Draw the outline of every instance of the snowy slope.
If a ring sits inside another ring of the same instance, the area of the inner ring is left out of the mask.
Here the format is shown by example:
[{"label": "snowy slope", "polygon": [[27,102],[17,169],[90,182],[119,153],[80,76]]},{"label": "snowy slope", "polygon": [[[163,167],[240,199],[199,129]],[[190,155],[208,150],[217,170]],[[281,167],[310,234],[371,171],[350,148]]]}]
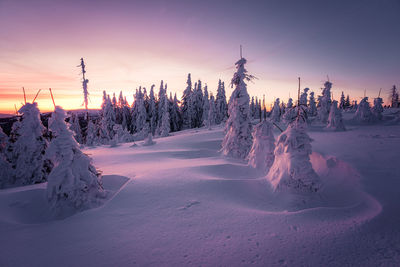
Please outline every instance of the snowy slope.
[{"label": "snowy slope", "polygon": [[[93,157],[95,166],[102,170],[110,190],[119,191],[102,207],[86,211],[63,220],[50,220],[49,216],[23,215],[31,209],[40,209],[38,202],[43,185],[0,191],[0,266],[7,266],[232,266],[264,266],[285,265],[296,266],[391,265],[400,262],[399,195],[400,182],[398,149],[400,145],[400,126],[347,126],[350,131],[337,133],[326,132],[315,126],[309,134],[315,140],[312,144],[315,152],[311,157],[313,166],[326,185],[319,196],[306,199],[300,196],[290,196],[274,195],[262,174],[241,162],[222,157],[219,152],[223,135],[222,128],[183,131],[169,137],[156,139],[156,145],[148,146],[126,144],[112,148],[106,146],[85,150]],[[121,175],[132,179],[126,184],[106,175]]]}]

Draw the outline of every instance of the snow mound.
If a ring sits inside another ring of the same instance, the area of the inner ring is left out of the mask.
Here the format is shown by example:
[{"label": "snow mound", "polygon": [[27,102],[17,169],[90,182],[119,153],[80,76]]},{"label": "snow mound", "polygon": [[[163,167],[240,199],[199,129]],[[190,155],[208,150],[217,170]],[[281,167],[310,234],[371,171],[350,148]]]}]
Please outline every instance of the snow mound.
[{"label": "snow mound", "polygon": [[[47,183],[40,184],[15,188],[10,189],[0,190],[0,210],[2,211],[0,215],[0,221],[4,221],[12,223],[29,224],[38,224],[68,217],[75,214],[65,214],[61,217],[56,217],[52,212],[49,204],[46,198],[46,187]],[[122,188],[129,180],[127,177],[115,175],[106,175],[102,177],[103,183],[103,187],[107,195],[102,205],[111,200]]]}]

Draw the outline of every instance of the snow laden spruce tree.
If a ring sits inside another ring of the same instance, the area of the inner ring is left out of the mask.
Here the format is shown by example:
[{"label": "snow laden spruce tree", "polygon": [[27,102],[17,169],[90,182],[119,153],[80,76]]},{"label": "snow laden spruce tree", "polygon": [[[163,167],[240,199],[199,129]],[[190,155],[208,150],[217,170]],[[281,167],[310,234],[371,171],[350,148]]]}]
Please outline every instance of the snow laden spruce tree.
[{"label": "snow laden spruce tree", "polygon": [[43,136],[45,129],[40,118],[40,112],[37,106],[37,103],[27,103],[20,108],[19,113],[23,115],[16,134],[18,137],[14,143],[10,144],[10,156],[9,158],[15,171],[12,183],[18,185],[24,185],[37,183],[45,181],[47,178],[50,166],[45,160],[43,156],[47,147],[47,143]]},{"label": "snow laden spruce tree", "polygon": [[308,91],[310,90],[309,88],[305,88],[302,93],[300,97],[300,103],[298,104],[305,106],[307,106]]},{"label": "snow laden spruce tree", "polygon": [[231,83],[235,88],[231,95],[228,107],[228,111],[229,117],[226,124],[225,130],[226,134],[223,140],[221,150],[223,154],[234,158],[245,159],[249,152],[252,144],[251,127],[252,129],[249,113],[249,106],[250,98],[247,91],[247,86],[244,80],[249,81],[255,77],[246,73],[247,71],[244,66],[247,61],[244,57],[235,63],[237,70],[232,79]]},{"label": "snow laden spruce tree", "polygon": [[364,97],[360,102],[354,115],[353,119],[355,122],[362,123],[370,123],[374,121],[376,119],[375,118],[371,110],[371,109],[370,105],[368,101],[368,97]]},{"label": "snow laden spruce tree", "polygon": [[77,114],[73,113],[72,112],[70,119],[70,127],[69,127],[72,132],[73,130],[75,140],[80,144],[81,144],[85,143],[83,141],[82,131],[79,122],[79,118]]},{"label": "snow laden spruce tree", "polygon": [[217,124],[216,123],[216,121],[215,102],[214,97],[212,93],[209,100],[209,105],[207,121],[207,126],[209,130],[211,130],[213,125]]},{"label": "snow laden spruce tree", "polygon": [[383,103],[383,99],[379,97],[378,97],[374,99],[374,105],[372,109],[372,112],[375,117],[378,121],[381,121],[383,117],[382,113],[383,113],[384,110],[382,105]]},{"label": "snow laden spruce tree", "polygon": [[217,94],[215,102],[216,108],[216,124],[219,124],[225,121],[227,118],[228,105],[226,101],[225,89],[224,82],[221,82],[221,80],[219,80],[218,85]]},{"label": "snow laden spruce tree", "polygon": [[277,98],[274,103],[273,109],[272,109],[271,113],[270,118],[272,122],[278,122],[280,121],[281,111],[280,104],[280,100],[281,99]]},{"label": "snow laden spruce tree", "polygon": [[209,109],[210,104],[209,102],[209,98],[207,85],[206,84],[204,88],[203,101],[203,111],[202,122],[202,126],[208,126],[207,123],[208,123]]},{"label": "snow laden spruce tree", "polygon": [[85,154],[81,152],[77,143],[73,137],[73,133],[68,128],[65,122],[66,114],[62,108],[57,106],[49,121],[49,128],[53,135],[53,138],[46,152],[46,157],[50,159],[54,166],[48,178],[47,191],[47,197],[51,206],[57,213],[61,214],[66,211],[71,211],[71,209],[81,210],[93,207],[99,203],[99,199],[105,197],[105,193],[102,187],[100,174],[91,163],[91,159]]},{"label": "snow laden spruce tree", "polygon": [[335,100],[333,100],[331,104],[330,113],[329,112],[328,123],[326,127],[324,127],[328,130],[335,131],[344,131],[346,130],[343,122],[341,110],[339,109],[338,108],[338,102]]},{"label": "snow laden spruce tree", "polygon": [[183,93],[181,104],[182,124],[182,128],[185,129],[190,129],[192,126],[193,108],[191,100],[192,98],[192,92],[193,94],[192,87],[191,75],[189,72],[187,80],[187,86]]},{"label": "snow laden spruce tree", "polygon": [[279,135],[274,153],[275,159],[266,177],[273,187],[274,191],[283,192],[287,192],[297,194],[307,194],[317,192],[321,186],[320,179],[313,169],[310,160],[310,154],[312,153],[311,140],[306,131],[307,126],[304,111],[300,106],[297,117],[293,122],[289,124],[288,128]]},{"label": "snow laden spruce tree", "polygon": [[310,92],[309,103],[307,111],[307,115],[312,117],[317,115],[317,108],[314,95],[314,92]]},{"label": "snow laden spruce tree", "polygon": [[[138,91],[136,91],[134,107],[133,106],[133,111],[136,115],[135,116],[135,127],[134,131],[136,132],[136,136],[137,140],[143,140],[148,135],[149,129],[146,128],[147,111],[146,110],[144,96],[140,86]],[[128,135],[125,136],[129,139]]]},{"label": "snow laden spruce tree", "polygon": [[99,140],[101,144],[109,144],[110,140],[112,140],[114,136],[113,128],[115,124],[116,119],[115,114],[111,100],[108,94],[106,98],[103,95],[103,100],[101,114],[102,116],[100,121],[99,134]]},{"label": "snow laden spruce tree", "polygon": [[156,130],[157,124],[157,115],[156,102],[154,94],[154,89],[155,85],[152,85],[151,88],[149,98],[148,110],[147,113],[149,118],[150,126],[150,130],[152,134],[153,135],[154,135]]},{"label": "snow laden spruce tree", "polygon": [[89,117],[87,129],[86,145],[89,146],[94,146],[98,145],[98,128]]},{"label": "snow laden spruce tree", "polygon": [[171,131],[178,131],[181,129],[182,123],[181,115],[179,109],[179,101],[178,101],[176,93],[175,92],[173,100],[171,95],[170,99],[170,103],[171,101],[172,103],[170,110],[171,129]]},{"label": "snow laden spruce tree", "polygon": [[250,151],[248,157],[249,165],[255,168],[260,170],[264,173],[267,174],[274,161],[275,156],[274,155],[275,143],[275,139],[273,133],[273,125],[269,120],[264,120],[255,126],[252,134],[253,138],[253,143]]},{"label": "snow laden spruce tree", "polygon": [[1,126],[0,129],[0,188],[7,186],[10,182],[13,176],[13,170],[10,163],[8,161],[6,157],[5,150],[7,146],[7,141],[8,137],[3,131]]},{"label": "snow laden spruce tree", "polygon": [[163,104],[164,105],[159,107],[159,110],[161,114],[159,125],[158,132],[161,137],[164,137],[169,136],[170,130],[170,118],[168,108],[168,99],[166,95],[163,96],[164,100],[165,101],[159,102]]},{"label": "snow laden spruce tree", "polygon": [[328,119],[330,110],[331,100],[331,93],[332,83],[328,81],[327,80],[324,84],[324,87],[322,92],[322,96],[319,97],[318,106],[319,104],[318,111],[318,118],[322,123],[326,123]]},{"label": "snow laden spruce tree", "polygon": [[296,118],[296,110],[293,106],[293,99],[291,98],[289,98],[284,115],[283,116],[284,121],[288,124]]}]

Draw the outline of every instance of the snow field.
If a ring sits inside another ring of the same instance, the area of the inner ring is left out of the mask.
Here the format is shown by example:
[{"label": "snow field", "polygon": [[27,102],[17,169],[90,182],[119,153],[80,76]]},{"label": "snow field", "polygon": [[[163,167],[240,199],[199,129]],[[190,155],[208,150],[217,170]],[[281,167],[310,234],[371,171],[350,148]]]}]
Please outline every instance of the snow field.
[{"label": "snow field", "polygon": [[[144,147],[141,141],[134,146],[130,143],[111,148],[107,146],[85,149],[93,157],[95,166],[103,171],[105,187],[117,193],[101,207],[83,212],[62,220],[37,220],[24,213],[30,209],[40,209],[41,205],[29,202],[38,201],[39,190],[44,190],[44,184],[24,187],[24,191],[17,189],[0,190],[0,245],[3,249],[0,260],[2,266],[39,266],[50,265],[67,266],[240,266],[321,265],[325,266],[346,264],[365,265],[395,262],[397,245],[390,247],[391,243],[379,242],[381,236],[390,240],[388,234],[395,240],[400,236],[394,225],[388,233],[387,217],[395,216],[398,209],[395,205],[388,205],[396,200],[394,193],[382,194],[372,188],[390,186],[396,174],[394,170],[389,169],[384,177],[377,177],[378,170],[370,170],[386,167],[394,146],[400,144],[399,126],[350,127],[348,132],[333,133],[320,130],[310,132],[314,153],[310,156],[313,167],[322,180],[325,187],[314,197],[274,194],[264,175],[241,161],[222,157],[219,152],[223,135],[222,128],[183,131],[168,137],[155,139],[156,144]],[[369,151],[378,151],[369,161],[365,160]],[[364,232],[372,227],[377,235],[369,235]],[[126,184],[121,176],[131,178]],[[386,204],[390,209],[382,208],[380,202]],[[378,179],[386,179],[385,185]],[[113,178],[107,175],[120,175]]]}]

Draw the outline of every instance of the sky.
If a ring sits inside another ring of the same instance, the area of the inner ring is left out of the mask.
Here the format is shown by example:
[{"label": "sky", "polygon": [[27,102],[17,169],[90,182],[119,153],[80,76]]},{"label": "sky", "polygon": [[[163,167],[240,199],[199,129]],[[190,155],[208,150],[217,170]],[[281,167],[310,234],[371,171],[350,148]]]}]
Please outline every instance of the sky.
[{"label": "sky", "polygon": [[[186,85],[187,74],[191,72],[193,81],[200,79],[215,95],[219,78],[229,84],[235,70],[234,64],[239,58],[239,46],[243,45],[243,56],[249,61],[245,68],[259,79],[247,85],[250,96],[265,97],[268,104],[278,97],[284,100],[297,95],[298,77],[301,77],[301,88],[308,87],[318,95],[327,76],[333,84],[333,98],[338,99],[343,91],[358,102],[365,93],[371,98],[377,97],[380,87],[386,102],[389,89],[395,84],[400,86],[400,0],[309,1],[268,0],[262,1],[188,0],[142,1],[114,0],[110,1],[68,0],[0,0],[0,113],[12,112],[23,104],[22,86],[27,92],[27,101],[32,101],[38,90],[42,89],[36,101],[43,112],[54,108],[47,88],[52,88],[56,104],[68,109],[83,108],[82,86],[79,66],[81,57],[85,58],[90,97],[89,108],[100,108],[103,90],[110,94],[122,92],[132,104],[135,89],[140,86],[148,88],[154,83],[158,89],[161,80],[167,83],[169,92],[177,93],[179,99]],[[227,86],[227,98],[233,89]]]}]

